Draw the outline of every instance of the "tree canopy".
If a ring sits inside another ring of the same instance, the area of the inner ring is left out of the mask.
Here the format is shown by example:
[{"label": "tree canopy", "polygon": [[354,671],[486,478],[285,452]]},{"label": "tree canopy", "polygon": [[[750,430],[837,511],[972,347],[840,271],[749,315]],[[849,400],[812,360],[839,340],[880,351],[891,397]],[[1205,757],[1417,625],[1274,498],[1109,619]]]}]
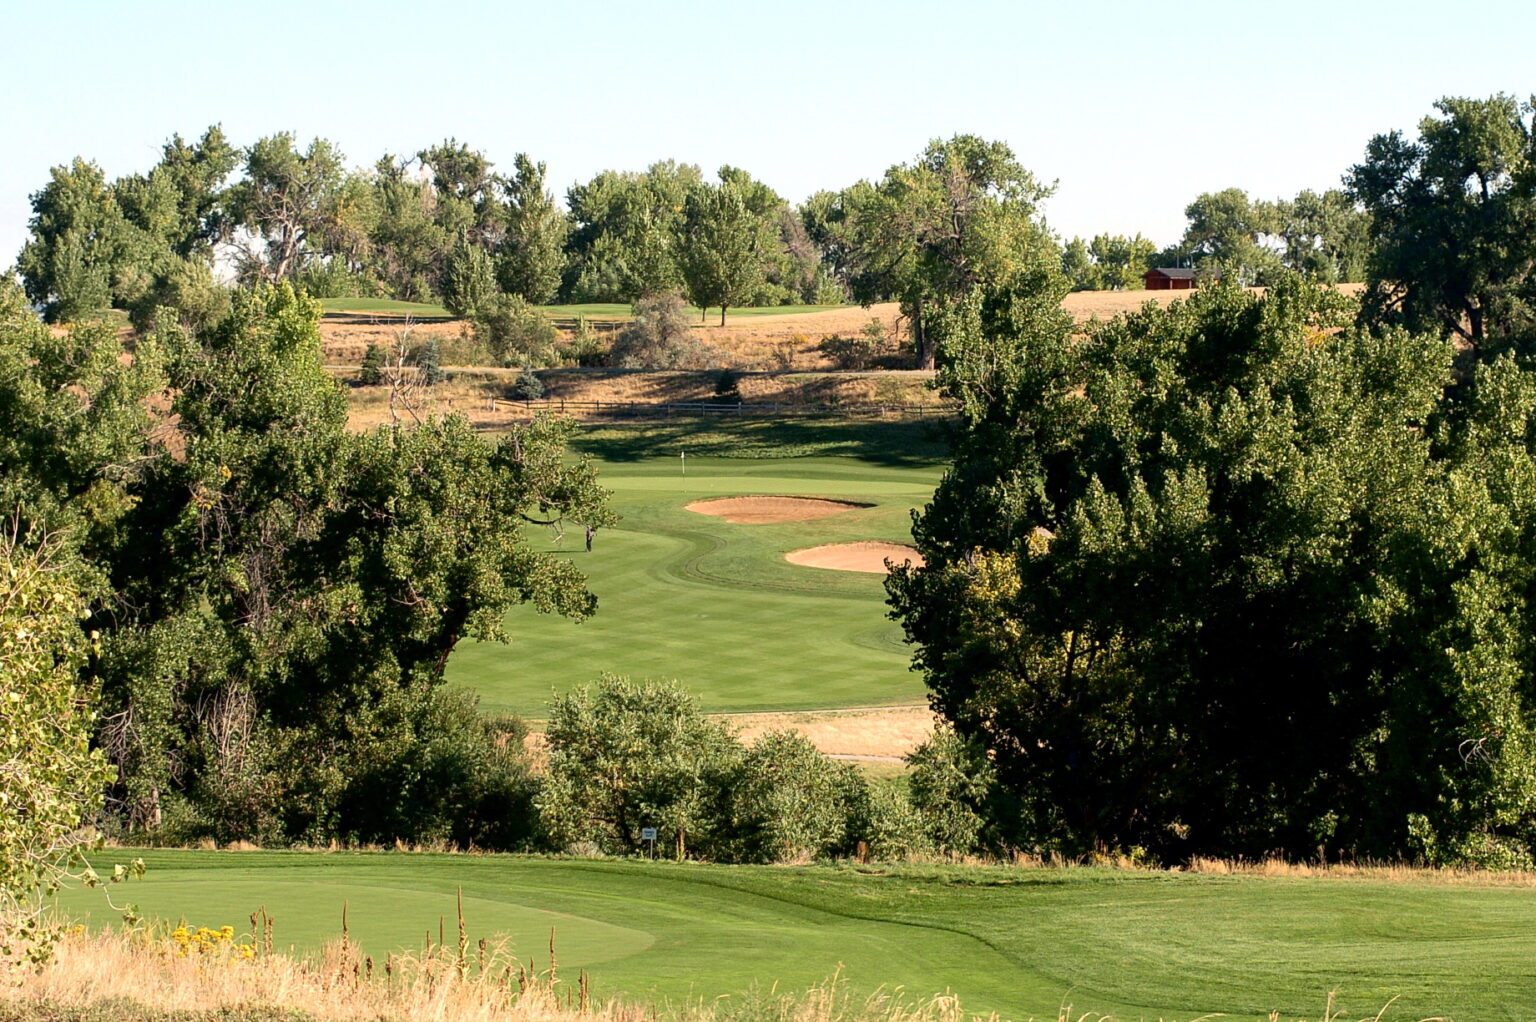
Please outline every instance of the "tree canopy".
[{"label": "tree canopy", "polygon": [[1531,368],[1504,358],[1456,385],[1450,345],[1437,337],[1348,327],[1349,304],[1331,292],[1283,279],[1262,299],[1223,285],[1165,309],[1148,309],[1073,337],[1051,291],[1028,279],[980,292],[944,320],[942,387],[963,406],[954,463],[913,532],[928,565],[894,573],[889,593],[941,713],[990,752],[1001,783],[1021,801],[1014,840],[1043,847],[1145,849],[1159,857],[1343,854],[1525,863],[1536,845],[1536,693],[1528,684],[1535,657],[1528,478],[1536,478]]}]

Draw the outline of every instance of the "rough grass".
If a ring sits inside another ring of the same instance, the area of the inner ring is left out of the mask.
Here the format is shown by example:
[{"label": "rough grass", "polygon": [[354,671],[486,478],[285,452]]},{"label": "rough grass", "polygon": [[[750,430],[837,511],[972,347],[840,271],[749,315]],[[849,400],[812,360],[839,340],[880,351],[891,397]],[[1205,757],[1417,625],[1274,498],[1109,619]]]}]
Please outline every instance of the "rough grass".
[{"label": "rough grass", "polygon": [[[338,935],[343,901],[348,902],[351,935],[376,962],[392,950],[439,942],[437,917],[450,946],[456,942],[455,891],[461,887],[471,940],[504,930],[512,954],[545,958],[550,925],[557,929],[561,974],[591,973],[597,998],[693,1003],[723,995],[731,1006],[751,987],[803,990],[840,971],[854,997],[896,988],[919,1002],[949,991],[972,1011],[1054,1019],[1063,1003],[1128,1019],[1193,1018],[1212,1011],[1256,1019],[1317,1017],[1329,1000],[1343,1018],[1369,1017],[1390,1001],[1392,1018],[1523,1019],[1536,1015],[1536,903],[1530,877],[1515,881],[1403,871],[1298,877],[1237,873],[1214,875],[1091,868],[900,866],[722,867],[688,863],[386,853],[160,852],[145,852],[150,874],[130,891],[151,916],[241,927],[258,903],[275,917],[276,943],[314,952]],[[98,892],[67,893],[66,907],[102,913]]]},{"label": "rough grass", "polygon": [[[578,624],[517,607],[505,620],[512,644],[461,643],[448,664],[448,679],[478,691],[485,709],[543,718],[551,693],[594,681],[602,672],[680,681],[709,712],[791,710],[921,703],[923,690],[898,626],[887,619],[881,577],[800,567],[785,562],[784,553],[816,543],[865,540],[910,541],[910,512],[928,499],[940,473],[939,446],[915,424],[763,423],[673,423],[585,430],[577,445],[600,460],[600,482],[614,491],[613,506],[623,517],[618,527],[599,531],[592,554],[585,553],[579,527],[560,535],[532,528],[527,535],[535,547],[571,557],[587,575],[600,603],[596,617]],[[737,525],[684,509],[700,498],[752,494],[824,496],[869,505],[816,521]]]}]

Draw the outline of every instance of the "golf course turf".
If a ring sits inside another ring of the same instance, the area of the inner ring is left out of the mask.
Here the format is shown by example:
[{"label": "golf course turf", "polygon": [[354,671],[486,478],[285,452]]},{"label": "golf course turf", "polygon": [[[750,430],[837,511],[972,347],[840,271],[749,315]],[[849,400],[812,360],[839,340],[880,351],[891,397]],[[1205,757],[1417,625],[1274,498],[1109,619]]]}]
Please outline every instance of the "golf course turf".
[{"label": "golf course turf", "polygon": [[[1056,1018],[1059,1005],[1131,1018],[1191,1019],[1205,1013],[1317,1018],[1332,991],[1337,1009],[1351,1018],[1369,1017],[1394,997],[1390,1018],[1517,1019],[1536,1012],[1536,888],[1412,875],[1385,878],[1221,876],[1087,869],[842,866],[755,867],[499,856],[357,853],[146,851],[148,876],[113,895],[133,900],[151,917],[246,930],[248,915],[261,904],[275,919],[276,945],[311,949],[338,934],[344,899],[352,935],[371,956],[436,940],[441,916],[451,940],[456,932],[454,893],[461,887],[471,939],[504,932],[517,955],[545,959],[552,926],[562,971],[589,970],[599,996],[683,1000],[740,994],[755,985],[792,991],[823,981],[839,970],[855,993],[898,987],[914,998],[952,990],[970,1013],[996,1010],[1007,1018]],[[114,918],[94,890],[63,894],[65,909],[100,924]]]},{"label": "golf course turf", "polygon": [[[604,672],[680,681],[707,711],[753,711],[920,703],[924,693],[898,626],[887,618],[881,576],[797,566],[784,560],[787,552],[818,544],[864,541],[910,542],[910,512],[928,501],[942,469],[918,424],[740,426],[735,428],[672,426],[597,429],[579,443],[600,460],[600,482],[613,490],[619,526],[598,531],[592,553],[585,552],[581,526],[567,526],[562,537],[533,525],[526,530],[534,546],[570,556],[587,575],[600,604],[595,617],[578,623],[519,608],[505,620],[511,644],[462,642],[449,663],[448,680],[477,690],[486,711],[544,717],[551,693],[596,680]],[[809,521],[741,524],[686,508],[708,497],[779,495],[827,498],[863,505]]]}]

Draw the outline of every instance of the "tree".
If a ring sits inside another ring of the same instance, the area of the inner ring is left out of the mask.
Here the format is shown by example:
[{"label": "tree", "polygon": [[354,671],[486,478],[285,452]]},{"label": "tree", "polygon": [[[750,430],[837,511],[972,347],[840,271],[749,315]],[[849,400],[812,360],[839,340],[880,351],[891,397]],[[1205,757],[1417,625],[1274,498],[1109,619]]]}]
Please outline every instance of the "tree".
[{"label": "tree", "polygon": [[377,343],[372,343],[367,348],[361,363],[359,375],[359,383],[364,386],[377,386],[383,382],[383,377],[386,360],[386,354],[383,346]]},{"label": "tree", "polygon": [[[112,598],[93,605],[86,626],[102,633],[91,667],[102,682],[103,715],[97,740],[119,772],[113,795],[128,828],[158,830],[182,840],[379,841],[465,833],[452,818],[485,818],[476,807],[503,787],[489,752],[466,746],[486,740],[472,707],[442,696],[443,669],[462,638],[500,639],[506,612],[517,603],[580,618],[597,604],[570,561],[530,550],[521,529],[574,515],[602,526],[614,520],[589,465],[565,458],[569,426],[541,420],[488,444],[461,419],[426,419],[417,427],[349,433],[344,396],[320,364],[316,304],[287,287],[237,292],[227,318],[194,336],[165,323],[138,348],[144,367],[103,360],[103,372],[147,372],[163,349],[178,441],[175,455],[148,442],[158,427],[145,403],[108,390],[100,408],[82,417],[78,396],[63,391],[81,430],[96,416],[115,415],[135,459],[88,447],[75,460],[98,480],[93,487],[24,448],[6,457],[51,471],[81,517],[91,568],[112,580]],[[32,401],[55,401],[53,388],[30,383],[52,363],[34,358],[25,362]],[[32,438],[44,454],[62,460],[70,432]]]},{"label": "tree", "polygon": [[749,207],[741,185],[732,180],[723,180],[719,186],[701,185],[688,196],[682,232],[681,265],[683,277],[690,299],[702,309],[718,305],[721,310],[721,325],[725,326],[727,306],[747,300],[763,279],[766,261],[774,249],[775,235],[772,222]]},{"label": "tree", "polygon": [[463,242],[454,252],[449,262],[442,295],[445,308],[455,317],[475,317],[482,309],[489,311],[495,297],[499,295],[493,262],[489,254],[481,247]]},{"label": "tree", "polygon": [[340,215],[346,181],[342,153],[324,139],[314,139],[303,153],[296,149],[292,133],[283,132],[261,139],[245,151],[245,178],[231,187],[228,197],[231,221],[250,232],[253,241],[240,250],[241,274],[248,281],[281,282],[296,276],[318,249],[311,246]]},{"label": "tree", "polygon": [[857,192],[858,205],[852,213],[855,269],[850,280],[854,299],[866,305],[894,296],[911,324],[919,368],[933,368],[936,354],[928,323],[941,306],[961,300],[979,283],[1004,280],[1030,265],[1058,265],[1060,252],[1037,216],[1038,204],[1052,192],[1022,167],[1006,145],[963,134],[946,141],[934,140],[913,164],[892,167],[874,189]]},{"label": "tree", "polygon": [[1279,255],[1265,243],[1266,236],[1279,233],[1275,209],[1271,204],[1251,201],[1246,193],[1235,187],[1218,192],[1201,194],[1184,210],[1189,224],[1179,247],[1192,256],[1196,269],[1240,285],[1264,285],[1272,282],[1282,268]]},{"label": "tree", "polygon": [[1344,192],[1337,188],[1320,193],[1305,189],[1292,200],[1276,202],[1277,232],[1284,244],[1282,259],[1286,267],[1311,280],[1327,283],[1364,281],[1371,249],[1369,216]]},{"label": "tree", "polygon": [[1144,274],[1149,269],[1156,252],[1152,242],[1138,234],[1133,237],[1119,235],[1099,234],[1087,243],[1075,238],[1063,250],[1062,267],[1074,290],[1134,290],[1144,288]]},{"label": "tree", "polygon": [[18,265],[29,299],[42,306],[49,322],[77,322],[110,308],[115,298],[130,296],[131,281],[144,275],[139,263],[146,255],[147,241],[124,216],[102,171],[94,164],[77,158],[69,167],[53,167],[48,185],[31,196],[33,215],[29,225],[32,236],[20,253]]},{"label": "tree", "polygon": [[1528,342],[1536,299],[1536,263],[1529,240],[1536,232],[1536,135],[1532,128],[1533,105],[1502,94],[1485,99],[1445,98],[1434,105],[1441,116],[1422,119],[1416,142],[1396,131],[1370,139],[1364,162],[1353,167],[1344,178],[1350,194],[1369,212],[1375,249],[1370,259],[1364,313],[1369,322],[1404,324],[1413,330],[1446,330],[1471,349],[1493,351]]},{"label": "tree", "polygon": [[546,190],[546,165],[542,162],[535,164],[524,154],[518,153],[514,160],[515,174],[507,186],[506,236],[500,248],[499,279],[503,290],[520,296],[531,304],[544,305],[553,301],[559,289],[566,261],[564,250],[568,229],[566,217],[556,203],[553,194]]},{"label": "tree", "polygon": [[672,845],[681,859],[690,841],[707,839],[712,793],[722,789],[720,778],[730,770],[741,750],[723,726],[704,718],[688,695],[676,684],[636,683],[610,675],[594,686],[581,687],[553,701],[547,731],[550,754],[545,783],[537,798],[543,826],[557,848],[580,842],[594,842],[606,851],[632,853],[641,849],[641,828],[655,827],[665,845]]},{"label": "tree", "polygon": [[572,227],[569,238],[571,257],[569,293],[577,301],[634,301],[683,289],[676,247],[688,195],[703,182],[698,166],[659,160],[643,173],[604,171],[586,183],[571,187],[566,194]]},{"label": "tree", "polygon": [[1142,848],[1167,861],[1194,855],[1335,854],[1394,857],[1427,851],[1439,861],[1528,862],[1536,827],[1536,704],[1525,685],[1536,592],[1522,580],[1534,445],[1527,424],[1536,396],[1532,373],[1508,359],[1477,369],[1467,392],[1452,393],[1451,347],[1438,338],[1346,329],[1349,305],[1335,293],[1282,279],[1262,300],[1226,286],[1199,291],[1190,301],[1105,323],[1074,345],[1053,294],[1028,281],[982,293],[942,323],[950,357],[939,382],[963,410],[954,463],[913,531],[927,567],[894,571],[889,592],[940,710],[960,735],[985,747],[1001,786],[1021,801],[1014,841],[1075,851]]},{"label": "tree", "polygon": [[57,540],[41,539],[13,518],[0,533],[0,764],[0,916],[0,964],[21,952],[11,942],[35,936],[37,896],[55,886],[66,873],[83,869],[81,828],[101,810],[103,789],[113,775],[100,751],[91,747],[94,718],[91,693],[79,676],[89,650],[79,623],[86,607],[79,570],[70,551]]}]

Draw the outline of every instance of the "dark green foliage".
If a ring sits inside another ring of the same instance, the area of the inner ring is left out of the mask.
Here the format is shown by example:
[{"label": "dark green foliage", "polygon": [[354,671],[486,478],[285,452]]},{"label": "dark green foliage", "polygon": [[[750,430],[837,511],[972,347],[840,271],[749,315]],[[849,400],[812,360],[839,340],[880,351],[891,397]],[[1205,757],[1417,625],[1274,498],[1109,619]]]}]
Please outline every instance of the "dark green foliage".
[{"label": "dark green foliage", "polygon": [[495,361],[504,366],[524,366],[545,367],[559,362],[558,342],[560,334],[546,316],[519,296],[496,293],[477,308],[473,323],[476,340],[487,350]]},{"label": "dark green foliage", "polygon": [[377,386],[383,382],[383,373],[386,363],[386,354],[382,345],[374,343],[369,345],[365,352],[360,368],[358,380],[359,384],[365,386]]},{"label": "dark green foliage", "polygon": [[[131,361],[113,331],[93,328],[54,338],[9,292],[0,331],[0,409],[24,427],[0,437],[0,496],[41,525],[69,530],[97,599],[86,626],[102,636],[88,670],[102,685],[101,746],[120,773],[112,799],[121,827],[183,838],[381,842],[428,839],[480,844],[529,840],[528,785],[517,748],[481,725],[471,701],[440,688],[445,661],[461,638],[499,639],[506,610],[520,602],[578,618],[592,613],[596,602],[571,562],[530,551],[521,539],[520,522],[552,523],[569,514],[601,526],[614,522],[588,466],[563,457],[569,427],[541,420],[490,445],[459,419],[429,420],[414,429],[348,433],[344,395],[320,365],[316,304],[286,288],[237,292],[228,317],[195,335],[159,318],[158,333],[138,340]],[[172,393],[178,446],[165,448],[150,399]]]},{"label": "dark green foliage", "polygon": [[794,731],[775,731],[762,735],[744,754],[726,782],[726,819],[715,828],[712,850],[717,858],[740,862],[784,862],[846,853],[852,850],[855,816],[867,798],[864,781],[854,766],[825,758],[807,738]]},{"label": "dark green foliage", "polygon": [[1441,116],[1422,119],[1415,142],[1396,131],[1371,139],[1364,160],[1345,176],[1350,192],[1369,211],[1376,247],[1369,266],[1369,286],[1363,310],[1367,322],[1403,324],[1414,330],[1447,331],[1486,357],[1512,347],[1526,353],[1536,325],[1536,268],[1530,254],[1531,238],[1536,235],[1536,136],[1531,127],[1532,105],[1503,94],[1480,100],[1447,97],[1435,105]]},{"label": "dark green foliage", "polygon": [[534,163],[526,154],[518,153],[515,159],[515,175],[507,184],[506,235],[500,246],[498,276],[502,289],[535,305],[549,304],[558,292],[566,262],[565,243],[569,227],[567,219],[546,187],[546,168],[544,162]]},{"label": "dark green foliage", "polygon": [[442,292],[444,307],[455,317],[472,317],[484,310],[488,313],[492,312],[494,299],[499,293],[492,259],[483,248],[466,243],[455,250],[449,261]]},{"label": "dark green foliage", "polygon": [[1151,267],[1156,254],[1154,244],[1139,234],[1131,236],[1099,234],[1086,243],[1076,237],[1063,248],[1062,271],[1071,283],[1072,290],[1136,290],[1144,287],[1144,275]]},{"label": "dark green foliage", "polygon": [[740,373],[728,369],[719,371],[716,377],[714,390],[711,400],[716,403],[729,404],[740,404],[743,399],[739,390]]},{"label": "dark green foliage", "polygon": [[531,401],[540,399],[544,396],[545,388],[543,383],[537,374],[530,369],[525,367],[508,389],[508,397],[513,400]]},{"label": "dark green foliage", "polygon": [[423,344],[417,357],[417,364],[422,383],[427,386],[434,386],[443,382],[446,378],[446,373],[441,364],[441,356],[439,342],[435,339],[429,339]]},{"label": "dark green foliage", "polygon": [[1446,858],[1521,861],[1536,827],[1536,703],[1524,682],[1535,659],[1532,592],[1525,582],[1534,431],[1525,423],[1536,400],[1531,373],[1508,359],[1479,368],[1468,386],[1452,393],[1450,345],[1397,332],[1338,332],[1349,311],[1335,295],[1282,280],[1265,300],[1217,287],[1167,310],[1138,313],[1071,343],[1053,295],[1028,285],[988,292],[943,325],[951,361],[940,381],[964,406],[954,465],[914,532],[929,567],[894,573],[889,588],[941,710],[961,734],[987,747],[1001,785],[1021,800],[1017,841],[1069,850],[1144,847],[1159,856],[1343,853],[1392,857],[1432,847]]},{"label": "dark green foliage", "polygon": [[548,725],[549,765],[537,800],[543,827],[557,849],[588,841],[609,852],[639,852],[642,827],[658,828],[661,852],[683,856],[690,842],[709,844],[725,779],[740,759],[741,749],[722,726],[705,719],[677,684],[635,683],[610,676],[594,687],[581,688],[553,701]]},{"label": "dark green foliage", "polygon": [[1031,266],[1060,267],[1055,241],[1037,218],[1037,205],[1052,192],[1020,165],[1007,145],[963,134],[947,141],[934,140],[913,164],[892,167],[877,187],[851,190],[846,195],[851,289],[854,300],[867,304],[896,298],[910,323],[919,368],[933,368],[936,356],[929,321],[944,307],[963,298],[980,283],[1005,280]]},{"label": "dark green foliage", "polygon": [[[962,855],[981,850],[987,844],[995,851],[1005,843],[994,838],[1010,831],[1012,823],[996,787],[995,771],[978,742],[964,740],[949,729],[942,728],[907,757],[909,801],[916,816],[919,830],[930,848],[943,852]],[[990,826],[992,840],[983,840]]]}]

